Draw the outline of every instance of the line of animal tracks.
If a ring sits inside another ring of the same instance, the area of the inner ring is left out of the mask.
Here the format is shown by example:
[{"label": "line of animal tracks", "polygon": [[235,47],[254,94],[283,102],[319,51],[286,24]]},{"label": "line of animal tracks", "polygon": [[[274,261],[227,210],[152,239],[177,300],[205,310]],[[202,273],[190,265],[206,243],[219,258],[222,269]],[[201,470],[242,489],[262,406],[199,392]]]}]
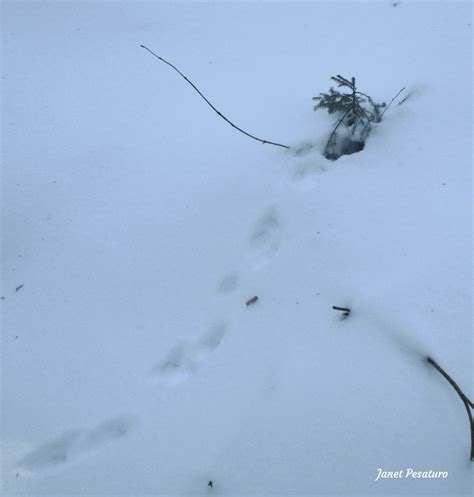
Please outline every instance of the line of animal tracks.
[{"label": "line of animal tracks", "polygon": [[[14,468],[16,475],[34,475],[61,469],[95,452],[108,444],[118,442],[128,435],[138,421],[135,415],[118,415],[110,418],[88,429],[73,429],[55,436],[50,440],[32,449],[18,460]],[[201,366],[213,356],[229,331],[231,323],[217,319],[214,324],[193,343],[177,343],[163,355],[159,361],[144,374],[152,384],[159,388],[173,388],[198,373]],[[257,271],[267,265],[278,252],[281,241],[281,224],[277,207],[269,206],[251,228],[247,242],[247,249],[243,259],[240,263],[241,270],[222,275],[218,281],[216,291],[216,298],[229,299],[239,287],[242,271]],[[247,303],[247,307],[256,303],[257,298],[253,297]],[[244,301],[239,305],[246,305]]]}]

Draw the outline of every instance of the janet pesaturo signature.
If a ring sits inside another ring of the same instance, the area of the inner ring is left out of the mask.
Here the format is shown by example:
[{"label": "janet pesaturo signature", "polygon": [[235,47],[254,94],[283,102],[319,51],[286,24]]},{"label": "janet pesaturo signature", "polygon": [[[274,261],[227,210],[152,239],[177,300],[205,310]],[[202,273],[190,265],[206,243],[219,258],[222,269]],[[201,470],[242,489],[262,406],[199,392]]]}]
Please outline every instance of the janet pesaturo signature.
[{"label": "janet pesaturo signature", "polygon": [[447,471],[435,471],[431,470],[425,471],[416,471],[412,468],[408,468],[395,471],[386,471],[381,468],[377,468],[377,475],[374,481],[378,481],[381,479],[405,479],[409,478],[418,479],[445,479],[449,476]]}]

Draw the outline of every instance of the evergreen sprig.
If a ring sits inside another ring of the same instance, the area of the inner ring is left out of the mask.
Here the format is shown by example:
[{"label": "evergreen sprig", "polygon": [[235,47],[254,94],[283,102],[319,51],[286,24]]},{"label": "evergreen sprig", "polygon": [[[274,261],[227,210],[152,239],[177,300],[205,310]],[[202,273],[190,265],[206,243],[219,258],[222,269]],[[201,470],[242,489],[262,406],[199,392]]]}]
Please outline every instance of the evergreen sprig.
[{"label": "evergreen sprig", "polygon": [[349,134],[353,142],[360,145],[353,147],[353,151],[361,150],[371,130],[371,123],[377,123],[381,121],[383,113],[381,109],[387,106],[385,103],[378,104],[373,101],[371,97],[364,93],[357,90],[355,76],[350,80],[340,75],[330,77],[336,83],[338,88],[347,88],[351,93],[344,93],[331,87],[328,93],[322,93],[318,96],[312,99],[316,102],[313,110],[323,109],[327,109],[329,114],[338,114],[339,118],[336,123],[326,145],[324,155],[329,159],[334,160],[346,152],[338,150],[338,130],[341,131],[340,127],[345,128],[345,135]]}]

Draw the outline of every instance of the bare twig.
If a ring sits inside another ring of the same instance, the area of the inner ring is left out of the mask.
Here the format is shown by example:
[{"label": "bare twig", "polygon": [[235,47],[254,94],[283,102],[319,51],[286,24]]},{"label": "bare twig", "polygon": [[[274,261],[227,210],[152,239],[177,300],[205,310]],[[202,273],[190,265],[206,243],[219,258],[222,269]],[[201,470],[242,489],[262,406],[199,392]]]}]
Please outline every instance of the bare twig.
[{"label": "bare twig", "polygon": [[432,365],[450,384],[458,394],[463,402],[467,412],[469,418],[471,435],[471,447],[470,458],[472,462],[474,459],[474,427],[473,418],[471,410],[474,406],[473,404],[456,383],[444,370],[435,360],[428,356],[426,359],[428,363]]},{"label": "bare twig", "polygon": [[269,144],[285,148],[290,149],[290,147],[286,145],[275,142],[270,141],[261,139],[245,131],[234,124],[219,111],[212,104],[194,84],[176,67],[172,64],[161,57],[144,45],[139,45],[146,50],[155,57],[166,64],[172,68],[192,86],[195,90],[215,112],[223,119],[229,124],[236,129],[247,136],[264,144]]},{"label": "bare twig", "polygon": [[385,109],[384,110],[380,116],[380,120],[382,118],[384,114],[388,109],[396,98],[405,90],[405,87],[402,87],[392,99]]}]

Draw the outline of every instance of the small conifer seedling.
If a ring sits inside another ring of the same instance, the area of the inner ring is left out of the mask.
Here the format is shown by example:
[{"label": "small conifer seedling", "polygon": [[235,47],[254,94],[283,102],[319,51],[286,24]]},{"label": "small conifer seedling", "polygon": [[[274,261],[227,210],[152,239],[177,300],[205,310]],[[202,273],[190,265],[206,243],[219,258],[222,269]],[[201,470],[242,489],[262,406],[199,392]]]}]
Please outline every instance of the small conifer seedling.
[{"label": "small conifer seedling", "polygon": [[342,156],[361,151],[370,132],[372,124],[380,122],[383,114],[380,109],[387,107],[385,103],[379,104],[374,102],[371,97],[357,90],[355,77],[349,80],[340,75],[330,78],[337,83],[338,88],[347,88],[350,93],[344,93],[331,87],[328,93],[320,93],[320,96],[312,98],[316,102],[314,109],[327,109],[329,114],[337,114],[338,118],[326,144],[323,154],[328,160],[335,160]]}]

